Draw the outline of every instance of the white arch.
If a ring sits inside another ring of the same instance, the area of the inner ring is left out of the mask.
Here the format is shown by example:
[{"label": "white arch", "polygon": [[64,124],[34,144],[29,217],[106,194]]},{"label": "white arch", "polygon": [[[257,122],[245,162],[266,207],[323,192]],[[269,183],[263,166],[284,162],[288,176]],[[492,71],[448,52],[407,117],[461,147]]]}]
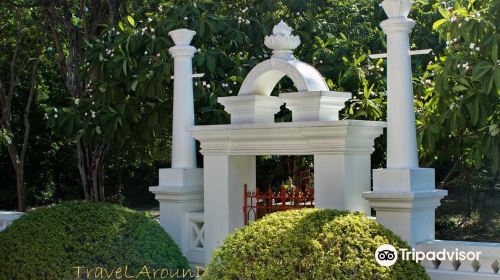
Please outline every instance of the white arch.
[{"label": "white arch", "polygon": [[288,76],[293,82],[298,91],[328,91],[329,89],[321,74],[316,69],[310,65],[294,59],[290,60],[272,58],[260,63],[251,70],[244,80],[239,92],[238,95],[255,95],[270,96],[272,91],[277,84],[284,76]]}]

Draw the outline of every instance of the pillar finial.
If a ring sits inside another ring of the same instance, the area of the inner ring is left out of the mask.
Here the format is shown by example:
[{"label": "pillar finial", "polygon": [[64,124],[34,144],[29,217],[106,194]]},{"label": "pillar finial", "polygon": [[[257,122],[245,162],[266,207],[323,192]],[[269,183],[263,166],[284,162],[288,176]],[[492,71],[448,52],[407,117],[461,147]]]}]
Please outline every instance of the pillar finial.
[{"label": "pillar finial", "polygon": [[171,31],[168,33],[172,38],[176,46],[189,46],[196,32],[188,29],[178,29]]},{"label": "pillar finial", "polygon": [[384,0],[380,5],[384,10],[388,17],[389,18],[401,18],[401,17],[405,18],[407,17],[414,2],[410,0]]},{"label": "pillar finial", "polygon": [[293,55],[293,51],[300,45],[300,39],[297,35],[292,35],[292,28],[286,24],[282,19],[278,24],[274,26],[272,35],[266,36],[264,42],[267,47],[273,50],[273,58],[278,58],[290,60],[290,59],[294,59]]}]

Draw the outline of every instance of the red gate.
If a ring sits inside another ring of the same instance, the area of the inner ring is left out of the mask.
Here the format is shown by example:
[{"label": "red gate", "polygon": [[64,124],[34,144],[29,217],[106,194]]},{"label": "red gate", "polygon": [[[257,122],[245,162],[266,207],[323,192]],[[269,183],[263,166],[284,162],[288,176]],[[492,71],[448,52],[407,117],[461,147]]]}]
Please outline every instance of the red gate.
[{"label": "red gate", "polygon": [[294,190],[287,190],[283,187],[281,187],[279,192],[273,192],[270,187],[267,192],[261,192],[259,188],[257,187],[255,192],[248,192],[247,187],[245,183],[244,188],[243,209],[245,226],[247,225],[252,213],[256,221],[264,216],[264,215],[275,212],[293,209],[310,208],[314,208],[314,189],[308,189],[303,193],[298,187]]}]

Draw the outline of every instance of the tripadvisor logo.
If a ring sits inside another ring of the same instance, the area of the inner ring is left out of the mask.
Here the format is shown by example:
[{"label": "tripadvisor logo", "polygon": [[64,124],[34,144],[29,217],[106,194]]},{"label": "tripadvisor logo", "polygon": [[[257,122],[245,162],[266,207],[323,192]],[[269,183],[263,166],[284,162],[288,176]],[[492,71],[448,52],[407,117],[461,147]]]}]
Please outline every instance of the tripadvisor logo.
[{"label": "tripadvisor logo", "polygon": [[378,264],[386,267],[394,265],[398,259],[398,252],[401,260],[409,260],[417,262],[424,260],[433,261],[437,260],[442,261],[452,261],[456,260],[461,261],[478,261],[482,252],[478,251],[460,251],[457,247],[453,250],[448,250],[444,248],[438,251],[418,251],[414,249],[401,248],[398,250],[393,246],[388,244],[383,244],[377,248],[374,256]]},{"label": "tripadvisor logo", "polygon": [[398,257],[397,251],[395,247],[391,245],[387,244],[382,244],[384,245],[379,246],[376,251],[375,254],[375,258],[378,264],[386,267],[391,266],[397,261]]}]

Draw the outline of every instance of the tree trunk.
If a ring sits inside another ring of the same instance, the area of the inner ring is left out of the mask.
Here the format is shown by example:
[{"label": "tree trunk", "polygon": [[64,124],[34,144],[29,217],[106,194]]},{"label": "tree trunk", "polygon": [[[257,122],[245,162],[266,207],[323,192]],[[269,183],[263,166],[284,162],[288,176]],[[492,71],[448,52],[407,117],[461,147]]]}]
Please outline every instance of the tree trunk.
[{"label": "tree trunk", "polygon": [[[18,203],[18,210],[22,212],[26,211],[26,190],[24,176],[24,166],[27,152],[29,145],[29,137],[31,129],[29,119],[30,110],[36,93],[36,86],[38,66],[41,48],[37,43],[33,66],[31,71],[30,88],[23,115],[24,131],[22,134],[22,143],[16,143],[16,140],[7,143],[7,149],[14,169],[16,174],[16,184]],[[18,66],[18,56],[21,50],[21,41],[24,34],[24,28],[21,19],[18,28],[16,38],[16,43],[10,64],[10,75],[9,79],[8,90],[5,90],[0,79],[0,125],[7,131],[9,135],[14,135],[12,111],[12,101],[16,96],[16,83],[21,76],[21,71]],[[16,13],[20,18],[20,12]],[[19,152],[18,146],[20,146],[20,154]]]},{"label": "tree trunk", "polygon": [[16,185],[17,189],[18,205],[18,211],[22,212],[26,211],[26,190],[24,182],[24,167],[19,165],[17,169],[16,167]]},{"label": "tree trunk", "polygon": [[[47,21],[56,49],[61,72],[61,76],[70,94],[75,98],[81,98],[90,94],[89,88],[85,86],[91,79],[80,72],[80,66],[84,64],[84,51],[85,40],[90,40],[96,37],[102,24],[116,24],[122,0],[112,0],[88,1],[87,5],[91,6],[91,14],[85,14],[84,10],[76,11],[71,9],[73,2],[66,0],[61,1],[39,0],[46,13]],[[105,158],[107,154],[108,145],[104,139],[99,144],[92,144],[80,137],[77,141],[77,163],[85,198],[90,201],[105,201],[104,178]],[[73,19],[74,15],[82,17],[82,22],[79,26],[74,24]],[[91,72],[86,74],[92,76]]]},{"label": "tree trunk", "polygon": [[16,176],[16,190],[18,203],[17,207],[18,211],[23,212],[26,210],[26,197],[25,193],[24,174],[24,161],[19,158],[14,142],[12,142],[7,144],[7,148]]},{"label": "tree trunk", "polygon": [[84,192],[85,200],[97,202],[105,200],[104,175],[105,159],[108,150],[107,144],[103,143],[98,144],[94,149],[88,147],[86,143],[81,140],[79,140],[77,144],[77,153],[78,167]]},{"label": "tree trunk", "polygon": [[470,217],[471,213],[472,213],[471,200],[471,192],[470,187],[467,187],[466,190],[466,203],[465,207],[466,217]]}]

